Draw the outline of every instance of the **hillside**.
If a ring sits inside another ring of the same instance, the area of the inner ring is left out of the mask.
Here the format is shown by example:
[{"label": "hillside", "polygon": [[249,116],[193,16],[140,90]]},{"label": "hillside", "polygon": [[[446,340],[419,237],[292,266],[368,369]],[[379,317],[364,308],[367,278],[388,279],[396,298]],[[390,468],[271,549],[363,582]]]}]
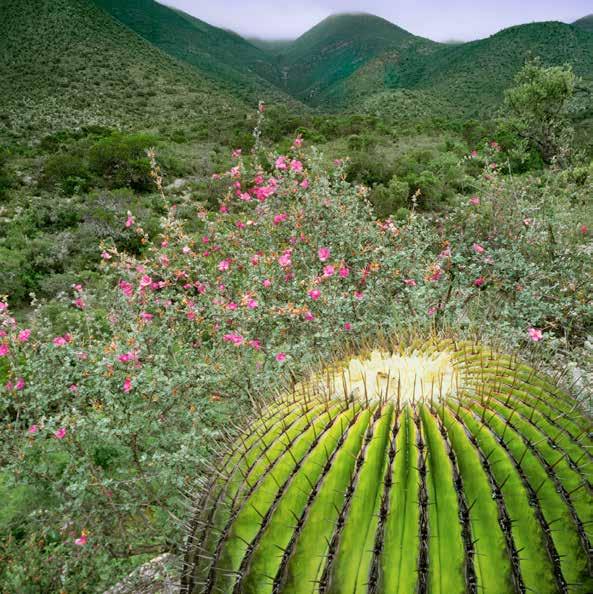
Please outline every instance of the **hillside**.
[{"label": "hillside", "polygon": [[280,39],[276,40],[270,39],[264,39],[253,37],[246,38],[251,44],[266,52],[277,55],[286,52],[295,41],[291,39]]},{"label": "hillside", "polygon": [[210,25],[183,12],[170,8],[152,0],[92,0],[122,23],[152,44],[168,54],[186,62],[199,69],[202,73],[228,88],[231,92],[254,103],[261,99],[268,100],[287,100],[285,94],[278,90],[281,76],[274,56],[253,45],[236,34]]},{"label": "hillside", "polygon": [[593,32],[593,14],[592,14],[578,20],[573,23],[573,25],[589,32]]},{"label": "hillside", "polygon": [[417,53],[385,53],[326,93],[325,102],[331,105],[354,104],[363,96],[389,89],[413,89],[432,93],[458,107],[461,115],[476,115],[491,112],[502,100],[503,92],[512,82],[514,76],[528,58],[540,57],[543,63],[549,65],[572,64],[576,73],[586,81],[593,80],[593,36],[576,27],[558,22],[546,22],[517,26],[506,29],[488,38],[455,46],[442,46],[422,56]]},{"label": "hillside", "polygon": [[0,27],[0,75],[3,91],[0,95],[0,136],[7,138],[25,135],[29,138],[62,129],[91,125],[156,127],[161,128],[173,127],[176,123],[193,121],[198,125],[217,114],[222,118],[243,112],[244,105],[191,68],[178,62],[152,46],[101,10],[89,0],[3,0],[3,12]]},{"label": "hillside", "polygon": [[281,60],[284,70],[286,89],[294,95],[314,105],[320,103],[325,92],[333,85],[345,79],[372,59],[389,51],[400,51],[425,53],[439,44],[417,37],[384,19],[368,14],[342,14],[329,17],[298,38],[283,54]]}]

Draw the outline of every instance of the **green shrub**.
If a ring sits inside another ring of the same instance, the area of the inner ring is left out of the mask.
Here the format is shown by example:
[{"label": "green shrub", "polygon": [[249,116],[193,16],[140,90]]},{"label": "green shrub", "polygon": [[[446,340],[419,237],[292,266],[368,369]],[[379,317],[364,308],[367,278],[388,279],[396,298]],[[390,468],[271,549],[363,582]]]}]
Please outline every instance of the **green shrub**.
[{"label": "green shrub", "polygon": [[71,195],[77,192],[83,192],[88,190],[91,184],[91,175],[86,160],[82,157],[78,155],[69,153],[59,153],[48,158],[44,165],[42,175],[40,181],[40,187],[47,189],[52,189],[59,186],[66,195]]},{"label": "green shrub", "polygon": [[407,206],[410,192],[410,185],[394,176],[387,186],[380,184],[374,187],[370,194],[369,198],[373,206],[376,216],[380,219],[385,219],[397,212],[398,210]]},{"label": "green shrub", "polygon": [[153,182],[150,176],[150,163],[146,153],[147,149],[155,145],[157,141],[156,137],[143,134],[126,135],[117,133],[103,139],[92,146],[89,152],[89,168],[96,175],[101,177],[107,187],[111,189],[120,188],[129,188],[139,191],[147,191],[153,187]]}]

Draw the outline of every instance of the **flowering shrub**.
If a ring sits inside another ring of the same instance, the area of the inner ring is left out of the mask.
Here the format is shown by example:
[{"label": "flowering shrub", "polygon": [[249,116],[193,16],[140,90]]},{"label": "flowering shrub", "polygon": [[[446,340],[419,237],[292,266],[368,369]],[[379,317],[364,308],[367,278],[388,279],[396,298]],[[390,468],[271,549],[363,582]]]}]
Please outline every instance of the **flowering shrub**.
[{"label": "flowering shrub", "polygon": [[[50,502],[25,529],[36,535],[43,568],[29,561],[31,575],[41,580],[40,589],[89,587],[85,578],[105,586],[115,578],[103,570],[101,579],[91,573],[109,556],[120,559],[175,547],[179,542],[180,521],[170,519],[184,515],[184,493],[193,486],[210,448],[215,448],[223,422],[258,394],[283,383],[285,366],[296,372],[314,364],[347,336],[367,334],[382,326],[389,331],[393,304],[401,290],[398,255],[392,250],[391,235],[375,223],[362,191],[345,183],[340,165],[327,175],[302,153],[298,139],[291,155],[275,157],[271,171],[238,154],[236,164],[225,175],[230,185],[217,214],[194,204],[197,232],[187,233],[172,211],[163,224],[162,234],[141,261],[110,246],[102,247],[105,274],[114,289],[104,295],[91,295],[78,285],[72,288],[70,326],[53,333],[50,321],[41,319],[31,330],[17,325],[4,301],[0,312],[2,381],[1,392],[4,480],[6,489],[43,490]],[[3,580],[17,584],[25,570],[14,558],[5,568]],[[130,216],[121,225],[145,233]]]},{"label": "flowering shrub", "polygon": [[[66,314],[51,319],[41,314],[30,326],[16,323],[5,300],[0,300],[0,376],[1,454],[0,493],[25,504],[10,513],[5,530],[0,581],[14,592],[30,581],[32,591],[98,591],[150,554],[177,549],[187,505],[184,494],[195,486],[222,434],[253,400],[276,390],[290,377],[316,365],[342,343],[374,334],[454,328],[460,334],[478,334],[514,347],[529,345],[551,355],[561,352],[567,361],[592,332],[593,258],[589,204],[579,202],[554,178],[522,182],[500,175],[492,160],[496,147],[474,157],[486,171],[471,197],[461,197],[446,217],[410,215],[404,222],[375,221],[364,188],[347,184],[341,161],[327,172],[315,151],[307,151],[299,137],[288,154],[268,156],[266,166],[255,156],[235,151],[233,167],[217,177],[228,189],[209,203],[219,203],[218,213],[206,209],[196,198],[172,208],[142,258],[119,252],[115,245],[100,246],[108,292],[94,294],[75,284]],[[148,244],[146,233],[131,214],[120,223]],[[162,193],[161,177],[153,162],[153,176]],[[186,225],[176,215],[193,213]]]}]

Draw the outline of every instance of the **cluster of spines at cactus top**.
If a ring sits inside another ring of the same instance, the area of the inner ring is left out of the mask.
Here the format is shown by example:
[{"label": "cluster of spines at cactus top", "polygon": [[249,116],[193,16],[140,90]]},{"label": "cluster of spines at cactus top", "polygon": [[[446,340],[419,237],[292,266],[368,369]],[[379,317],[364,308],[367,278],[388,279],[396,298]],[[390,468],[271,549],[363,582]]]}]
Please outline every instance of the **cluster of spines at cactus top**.
[{"label": "cluster of spines at cactus top", "polygon": [[501,355],[475,344],[430,341],[385,352],[368,353],[343,364],[334,364],[276,399],[257,422],[241,435],[198,501],[188,540],[182,583],[184,593],[306,594],[517,593],[593,593],[593,438],[590,419],[580,410],[578,403],[549,378],[511,356]]}]

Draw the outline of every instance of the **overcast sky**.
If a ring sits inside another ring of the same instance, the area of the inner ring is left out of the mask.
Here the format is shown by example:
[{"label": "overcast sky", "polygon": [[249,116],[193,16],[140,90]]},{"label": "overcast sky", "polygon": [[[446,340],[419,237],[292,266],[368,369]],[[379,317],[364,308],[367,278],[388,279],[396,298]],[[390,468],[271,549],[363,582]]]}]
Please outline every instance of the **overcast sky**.
[{"label": "overcast sky", "polygon": [[469,40],[488,36],[503,28],[513,25],[536,21],[556,20],[571,22],[593,11],[593,0],[370,0],[364,1],[346,0],[159,0],[164,3],[178,8],[214,25],[233,30],[243,35],[272,39],[295,38],[329,15],[342,12],[369,12],[385,18],[415,34],[439,41],[454,39]]}]

